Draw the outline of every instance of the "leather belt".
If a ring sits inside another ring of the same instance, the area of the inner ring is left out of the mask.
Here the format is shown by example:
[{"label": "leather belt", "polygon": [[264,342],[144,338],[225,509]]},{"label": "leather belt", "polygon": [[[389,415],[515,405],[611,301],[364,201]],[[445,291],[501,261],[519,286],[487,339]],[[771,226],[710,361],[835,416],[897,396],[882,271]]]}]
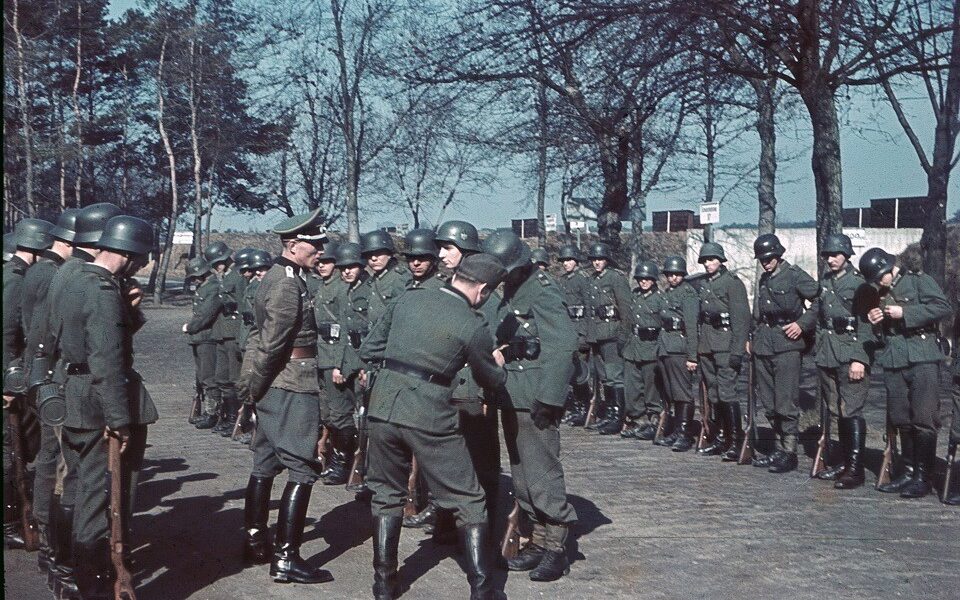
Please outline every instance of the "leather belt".
[{"label": "leather belt", "polygon": [[609,304],[607,305],[601,305],[594,307],[594,314],[595,318],[607,321],[620,319],[620,314],[616,305]]},{"label": "leather belt", "polygon": [[573,320],[579,320],[583,319],[586,315],[586,310],[584,305],[571,305],[567,307],[568,316]]},{"label": "leather belt", "polygon": [[316,358],[316,346],[305,346],[303,347],[295,347],[291,349],[290,359],[297,359]]},{"label": "leather belt", "polygon": [[703,312],[700,316],[701,323],[707,324],[715,328],[729,328],[731,325],[729,312],[710,313]]},{"label": "leather belt", "polygon": [[86,363],[67,363],[65,371],[67,375],[86,375],[90,374],[89,365]]},{"label": "leather belt", "polygon": [[439,373],[430,372],[419,367],[412,365],[393,359],[388,358],[383,361],[383,367],[388,370],[400,373],[431,383],[445,387],[450,386],[453,381],[453,377]]},{"label": "leather belt", "polygon": [[769,313],[761,314],[759,321],[762,324],[769,326],[783,326],[794,322],[798,319],[800,315],[796,313],[773,312]]},{"label": "leather belt", "polygon": [[851,316],[849,317],[834,317],[821,319],[820,324],[822,328],[831,331],[843,333],[848,332],[855,332],[857,329],[857,321],[856,317]]},{"label": "leather belt", "polygon": [[633,325],[633,334],[643,341],[652,341],[657,340],[659,336],[660,328],[656,327],[641,327],[638,325]]},{"label": "leather belt", "polygon": [[679,317],[668,317],[662,319],[663,330],[668,331],[685,331],[685,324],[683,319]]}]

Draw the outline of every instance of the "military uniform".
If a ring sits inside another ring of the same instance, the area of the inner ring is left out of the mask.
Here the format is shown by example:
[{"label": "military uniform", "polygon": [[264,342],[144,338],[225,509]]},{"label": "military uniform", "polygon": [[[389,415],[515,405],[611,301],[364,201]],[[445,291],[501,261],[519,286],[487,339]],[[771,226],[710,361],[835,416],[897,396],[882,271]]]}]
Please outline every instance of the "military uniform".
[{"label": "military uniform", "polygon": [[239,342],[243,321],[239,311],[239,304],[248,281],[235,269],[229,268],[224,272],[215,274],[213,279],[218,280],[221,310],[213,326],[212,336],[217,342],[216,378],[221,398],[221,416],[224,421],[222,426],[223,430],[229,429],[235,420],[239,406],[236,395],[235,382],[239,379],[242,356]]},{"label": "military uniform", "polygon": [[411,277],[407,282],[405,288],[406,290],[415,289],[439,289],[445,286],[448,280],[447,276],[438,270],[434,269],[423,279],[418,279]]},{"label": "military uniform", "polygon": [[315,277],[314,310],[318,328],[318,354],[317,358],[321,387],[324,393],[321,398],[321,420],[335,429],[348,429],[354,425],[354,397],[344,384],[335,384],[332,380],[332,369],[340,367],[343,353],[343,341],[346,331],[341,328],[339,299],[345,292],[347,285],[343,282],[338,273],[334,273],[326,279]]},{"label": "military uniform", "polygon": [[[22,355],[25,344],[23,336],[20,299],[23,293],[23,281],[29,265],[19,256],[13,256],[11,260],[3,265],[3,356],[2,361],[4,380],[4,394],[13,393],[10,389],[12,379],[8,374],[7,369],[16,366],[22,368]],[[15,489],[14,461],[12,437],[6,417],[3,423],[3,470],[4,530],[8,545],[22,546],[22,539],[17,532],[19,526],[18,501]]]},{"label": "military uniform", "polygon": [[755,359],[755,372],[758,397],[766,412],[767,417],[778,436],[778,451],[796,457],[799,410],[797,405],[800,387],[801,353],[807,344],[803,336],[795,340],[789,339],[781,328],[795,321],[806,335],[814,332],[818,312],[805,309],[805,300],[815,300],[819,292],[819,284],[805,271],[782,260],[772,273],[762,273],[753,310],[755,328],[751,350]]},{"label": "military uniform", "polygon": [[387,307],[404,293],[410,275],[408,270],[398,264],[395,259],[391,259],[386,268],[379,272],[371,274],[369,278],[370,293],[369,312],[369,320],[372,325],[386,312]]},{"label": "military uniform", "polygon": [[699,315],[699,300],[696,290],[684,280],[679,285],[669,288],[662,293],[662,305],[659,313],[661,329],[658,339],[658,347],[657,354],[668,397],[674,408],[674,416],[679,419],[679,424],[674,430],[674,435],[664,439],[663,443],[672,446],[675,451],[688,451],[693,444],[691,427],[694,411],[694,401],[692,373],[687,369],[686,362],[697,362],[698,358],[699,335],[696,323]]},{"label": "military uniform", "polygon": [[239,305],[239,312],[241,317],[242,323],[237,341],[241,354],[245,352],[248,340],[255,331],[255,325],[254,308],[256,293],[260,285],[260,280],[255,277],[246,283]]},{"label": "military uniform", "polygon": [[626,336],[622,318],[630,309],[631,300],[630,287],[625,274],[622,271],[609,267],[600,272],[594,272],[588,276],[588,315],[586,329],[586,338],[605,386],[623,389],[623,363],[618,351],[618,343],[622,343]]},{"label": "military uniform", "polygon": [[207,417],[209,428],[215,423],[221,397],[221,388],[217,378],[217,342],[214,338],[214,327],[223,310],[223,299],[220,293],[220,285],[216,277],[211,275],[196,289],[192,300],[193,316],[187,327],[197,366],[197,377],[204,391],[204,402],[203,411]]},{"label": "military uniform", "polygon": [[626,415],[627,419],[634,422],[646,419],[650,421],[658,417],[663,408],[664,383],[658,364],[658,339],[661,328],[660,315],[664,298],[655,285],[645,293],[639,286],[633,289],[631,307],[625,318],[628,331],[627,340],[623,348]]},{"label": "military uniform", "polygon": [[[587,341],[588,309],[590,289],[590,281],[580,268],[564,273],[556,279],[556,283],[563,294],[568,314],[575,327],[578,338],[578,350],[576,354],[576,367],[572,383],[571,404],[568,408],[568,413],[563,421],[573,426],[582,426],[587,418],[589,400],[592,395],[590,384],[590,346]],[[578,258],[574,255],[575,247],[565,247],[566,252],[561,252],[561,260],[566,255],[573,259]]]}]

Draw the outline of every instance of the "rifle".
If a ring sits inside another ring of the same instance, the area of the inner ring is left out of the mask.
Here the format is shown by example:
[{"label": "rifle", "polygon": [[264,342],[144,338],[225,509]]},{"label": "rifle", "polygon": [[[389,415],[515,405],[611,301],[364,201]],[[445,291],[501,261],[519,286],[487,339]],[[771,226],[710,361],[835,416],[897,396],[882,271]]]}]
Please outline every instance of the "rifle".
[{"label": "rifle", "polygon": [[127,569],[123,559],[124,543],[123,535],[124,531],[123,525],[122,500],[121,442],[117,437],[109,437],[108,464],[110,479],[110,507],[111,521],[110,538],[111,560],[117,575],[114,585],[114,600],[136,600],[131,574]]},{"label": "rifle", "polygon": [[242,428],[245,414],[249,409],[249,420],[256,425],[256,413],[253,405],[249,405],[246,403],[242,403],[238,411],[237,418],[234,425],[231,436],[231,439],[236,440],[242,431]]},{"label": "rifle", "polygon": [[754,388],[754,365],[753,356],[751,353],[749,357],[748,376],[748,388],[747,425],[743,443],[740,449],[737,465],[751,464],[753,460],[756,436],[756,400]]},{"label": "rifle", "polygon": [[945,503],[949,494],[950,494],[952,479],[952,475],[954,468],[958,443],[952,441],[948,447],[948,451],[946,459],[946,470],[944,478],[941,499],[941,501]]},{"label": "rifle", "polygon": [[601,392],[600,378],[598,373],[594,373],[593,390],[588,410],[583,426],[585,429],[592,425],[596,420],[596,410],[598,397]]},{"label": "rifle", "polygon": [[657,429],[652,443],[657,444],[664,437],[666,424],[669,418],[670,402],[663,398],[663,408],[660,414]]},{"label": "rifle", "polygon": [[820,473],[826,469],[826,461],[829,451],[831,417],[829,413],[829,408],[826,401],[821,396],[820,401],[820,423],[821,435],[818,441],[818,447],[811,469],[810,478],[816,478]]},{"label": "rifle", "polygon": [[[20,416],[16,411],[19,407],[13,407],[8,412],[9,425],[13,450],[15,484],[20,506],[20,518],[25,550],[29,552],[39,550],[39,532],[32,514],[32,504],[27,486],[26,463],[24,459],[24,448]],[[20,404],[21,397],[17,395],[15,403]]]},{"label": "rifle", "polygon": [[701,429],[697,444],[697,450],[704,448],[708,443],[711,436],[711,428],[710,423],[711,415],[711,411],[706,384],[701,375],[700,385],[701,399]]},{"label": "rifle", "polygon": [[518,501],[514,500],[514,505],[507,518],[507,527],[501,545],[501,556],[508,560],[516,557],[519,552],[520,536],[519,524],[520,518],[520,509]]},{"label": "rifle", "polygon": [[878,490],[880,486],[888,484],[891,481],[896,441],[896,429],[890,423],[888,418],[886,437],[887,444],[883,454],[883,461],[878,476],[876,484]]},{"label": "rifle", "polygon": [[373,385],[373,374],[368,372],[368,383],[360,396],[358,405],[356,409],[358,421],[357,447],[351,467],[351,471],[346,486],[347,491],[358,492],[364,490],[367,466],[368,421],[367,417],[370,395]]},{"label": "rifle", "polygon": [[329,440],[329,428],[325,425],[321,426],[322,432],[317,444],[316,454],[321,464],[322,470],[326,469],[328,464],[327,453],[327,448]]},{"label": "rifle", "polygon": [[408,477],[407,492],[407,496],[403,510],[404,517],[413,517],[418,513],[417,506],[417,499],[419,495],[418,484],[419,470],[419,466],[416,458],[414,457],[411,464],[411,469]]},{"label": "rifle", "polygon": [[202,414],[202,406],[204,394],[202,385],[198,380],[195,384],[195,393],[192,405],[190,419],[199,418]]}]

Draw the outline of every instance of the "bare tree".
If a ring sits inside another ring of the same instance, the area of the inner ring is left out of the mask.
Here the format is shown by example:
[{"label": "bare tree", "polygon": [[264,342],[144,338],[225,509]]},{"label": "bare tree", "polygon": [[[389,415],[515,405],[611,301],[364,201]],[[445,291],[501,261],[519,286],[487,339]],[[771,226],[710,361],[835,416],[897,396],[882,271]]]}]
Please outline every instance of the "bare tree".
[{"label": "bare tree", "polygon": [[165,124],[164,75],[164,68],[169,34],[165,33],[162,38],[158,60],[156,79],[157,113],[157,126],[169,164],[170,192],[170,199],[169,210],[167,214],[167,228],[165,241],[161,253],[158,280],[154,288],[154,301],[157,305],[162,304],[162,296],[165,284],[173,242],[173,237],[179,213],[178,191],[175,156]]}]

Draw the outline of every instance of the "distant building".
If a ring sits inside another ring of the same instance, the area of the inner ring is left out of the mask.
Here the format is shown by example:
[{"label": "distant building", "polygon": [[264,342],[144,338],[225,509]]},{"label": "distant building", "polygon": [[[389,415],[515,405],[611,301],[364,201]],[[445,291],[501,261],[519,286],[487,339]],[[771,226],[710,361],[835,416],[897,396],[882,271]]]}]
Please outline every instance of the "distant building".
[{"label": "distant building", "polygon": [[702,229],[698,215],[691,210],[672,210],[670,211],[654,211],[652,218],[653,231],[662,232],[670,232],[687,231],[693,229]]}]

